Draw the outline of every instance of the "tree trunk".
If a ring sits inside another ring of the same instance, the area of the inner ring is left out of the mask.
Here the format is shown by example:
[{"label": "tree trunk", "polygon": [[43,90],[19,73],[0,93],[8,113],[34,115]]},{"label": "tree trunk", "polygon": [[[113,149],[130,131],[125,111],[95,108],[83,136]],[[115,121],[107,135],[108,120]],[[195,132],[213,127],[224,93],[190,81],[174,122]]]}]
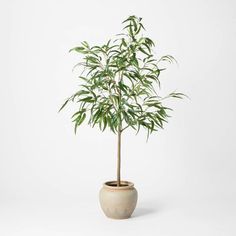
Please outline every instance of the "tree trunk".
[{"label": "tree trunk", "polygon": [[[120,175],[121,169],[121,139],[122,125],[121,108],[121,98],[122,96],[120,86],[118,91],[119,95],[119,110],[118,108],[119,120],[118,135],[118,139],[117,156],[117,186],[119,187],[121,184],[121,179]],[[122,75],[119,71],[119,82],[123,81],[122,80]]]},{"label": "tree trunk", "polygon": [[121,170],[121,126],[118,131],[118,144],[117,149],[118,147],[117,152],[117,186],[120,186],[121,184],[120,174]]}]

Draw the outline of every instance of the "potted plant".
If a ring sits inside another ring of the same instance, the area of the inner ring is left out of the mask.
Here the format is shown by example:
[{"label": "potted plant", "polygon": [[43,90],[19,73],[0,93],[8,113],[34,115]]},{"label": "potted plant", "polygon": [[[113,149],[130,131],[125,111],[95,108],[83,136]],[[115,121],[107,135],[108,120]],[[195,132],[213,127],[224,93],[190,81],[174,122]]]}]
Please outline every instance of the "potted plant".
[{"label": "potted plant", "polygon": [[169,98],[182,98],[184,94],[173,92],[163,98],[159,96],[157,92],[160,87],[160,82],[159,77],[164,68],[159,68],[159,62],[164,61],[172,62],[175,59],[171,56],[163,56],[158,60],[154,58],[153,52],[154,42],[149,38],[143,36],[142,31],[145,30],[142,23],[142,19],[135,16],[130,16],[122,23],[125,24],[123,33],[116,35],[115,40],[110,40],[105,44],[101,46],[90,46],[86,41],[82,42],[80,46],[73,48],[70,51],[76,52],[84,56],[76,66],[82,71],[79,77],[81,80],[80,89],[65,101],[60,110],[64,108],[69,102],[75,102],[80,105],[72,117],[74,123],[75,133],[78,127],[86,120],[93,127],[98,125],[102,132],[108,128],[117,136],[118,141],[117,152],[117,179],[114,181],[109,181],[104,184],[100,192],[100,204],[107,217],[118,219],[129,218],[133,212],[135,208],[137,200],[137,192],[132,182],[121,180],[120,172],[121,166],[121,138],[124,131],[128,128],[132,128],[138,133],[141,128],[147,129],[147,137],[153,132],[163,128],[163,124],[167,122],[168,114],[171,109],[163,105],[164,99]]}]

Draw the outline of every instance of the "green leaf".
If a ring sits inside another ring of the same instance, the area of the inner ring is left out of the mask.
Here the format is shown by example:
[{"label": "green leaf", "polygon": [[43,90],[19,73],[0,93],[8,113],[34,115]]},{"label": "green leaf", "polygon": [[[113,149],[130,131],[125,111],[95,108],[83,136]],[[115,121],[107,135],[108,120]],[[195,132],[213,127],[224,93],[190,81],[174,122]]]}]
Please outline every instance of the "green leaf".
[{"label": "green leaf", "polygon": [[74,130],[75,134],[76,134],[78,126],[80,126],[85,119],[86,117],[86,113],[81,114],[83,115],[78,116],[76,120],[75,121],[75,126]]},{"label": "green leaf", "polygon": [[67,99],[61,107],[58,112],[59,112],[66,106],[70,99]]},{"label": "green leaf", "polygon": [[126,48],[127,47],[127,43],[125,41],[123,37],[122,39],[122,46],[123,44]]},{"label": "green leaf", "polygon": [[139,68],[139,64],[137,58],[135,57],[133,57],[131,61],[131,64],[138,68]]},{"label": "green leaf", "polygon": [[80,102],[83,101],[81,102],[93,103],[94,102],[94,98],[90,96],[79,100]]},{"label": "green leaf", "polygon": [[86,53],[88,52],[86,52],[84,47],[75,47],[71,49],[70,48],[69,52],[74,51],[85,54]]},{"label": "green leaf", "polygon": [[136,32],[138,27],[137,28],[137,24],[135,20],[133,18],[132,20],[134,28],[135,33]]},{"label": "green leaf", "polygon": [[72,96],[72,100],[73,102],[75,98],[80,96],[83,95],[89,94],[90,92],[85,90],[81,90],[79,91]]},{"label": "green leaf", "polygon": [[89,48],[89,44],[85,41],[84,41],[81,43],[84,47]]},{"label": "green leaf", "polygon": [[73,119],[76,115],[77,116],[73,121],[77,120],[79,116],[83,115],[82,114],[86,112],[86,109],[84,108],[82,109],[77,112],[73,114],[71,118]]},{"label": "green leaf", "polygon": [[149,56],[150,54],[146,52],[143,48],[139,47],[139,50],[146,55]]},{"label": "green leaf", "polygon": [[186,97],[186,95],[182,93],[180,93],[172,92],[172,94],[171,92],[169,96],[172,97],[176,98],[183,99],[183,97]]},{"label": "green leaf", "polygon": [[107,120],[106,116],[103,116],[103,122],[104,124],[103,131],[106,129],[107,125]]}]

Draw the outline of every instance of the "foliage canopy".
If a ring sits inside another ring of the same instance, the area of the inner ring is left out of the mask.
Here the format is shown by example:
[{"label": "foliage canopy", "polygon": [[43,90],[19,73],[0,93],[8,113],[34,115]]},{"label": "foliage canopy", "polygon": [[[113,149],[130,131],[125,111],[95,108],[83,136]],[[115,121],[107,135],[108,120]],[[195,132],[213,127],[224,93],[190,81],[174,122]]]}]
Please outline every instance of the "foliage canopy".
[{"label": "foliage canopy", "polygon": [[160,85],[159,76],[164,69],[159,67],[159,61],[166,61],[171,62],[175,60],[171,55],[164,56],[159,60],[155,59],[153,53],[154,43],[149,37],[144,37],[142,33],[144,29],[141,18],[134,16],[130,16],[122,23],[124,24],[123,33],[116,35],[115,40],[110,40],[105,44],[101,46],[90,46],[86,41],[82,42],[80,46],[73,48],[69,51],[77,52],[83,56],[82,60],[75,66],[80,68],[82,72],[79,77],[81,81],[80,89],[65,101],[60,110],[64,108],[71,101],[78,104],[78,110],[71,116],[75,126],[75,132],[80,125],[88,118],[88,123],[93,127],[97,125],[103,131],[108,127],[113,133],[121,132],[130,127],[139,132],[141,127],[147,129],[148,135],[162,127],[169,117],[168,113],[171,109],[163,105],[164,98],[183,98],[184,94],[173,92],[165,97],[161,97],[157,94],[157,90]]}]

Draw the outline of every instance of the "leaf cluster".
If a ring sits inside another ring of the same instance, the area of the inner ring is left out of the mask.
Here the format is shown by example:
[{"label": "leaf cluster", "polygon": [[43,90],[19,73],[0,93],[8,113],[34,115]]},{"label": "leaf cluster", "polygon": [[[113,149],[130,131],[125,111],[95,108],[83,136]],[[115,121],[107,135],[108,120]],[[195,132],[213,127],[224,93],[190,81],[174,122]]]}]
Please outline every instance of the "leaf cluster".
[{"label": "leaf cluster", "polygon": [[81,82],[79,90],[65,101],[60,110],[64,108],[70,101],[74,102],[78,104],[78,110],[73,114],[72,119],[75,125],[75,132],[80,125],[88,118],[88,123],[93,127],[97,125],[103,131],[108,127],[113,133],[121,132],[130,127],[139,132],[141,127],[147,130],[148,135],[153,132],[163,127],[164,123],[167,122],[168,114],[171,109],[163,105],[163,100],[168,97],[181,98],[185,95],[181,93],[171,93],[164,98],[160,97],[156,92],[160,86],[160,82],[159,78],[164,68],[159,68],[158,63],[162,61],[174,62],[174,58],[170,55],[164,56],[158,61],[154,56],[153,49],[155,45],[150,38],[143,36],[144,27],[141,18],[134,16],[130,16],[122,23],[124,24],[123,33],[116,35],[115,40],[110,40],[105,44],[101,46],[90,46],[86,41],[82,42],[80,46],[76,47],[69,50],[81,54],[82,58],[75,68],[80,68],[82,72],[79,77]]}]

